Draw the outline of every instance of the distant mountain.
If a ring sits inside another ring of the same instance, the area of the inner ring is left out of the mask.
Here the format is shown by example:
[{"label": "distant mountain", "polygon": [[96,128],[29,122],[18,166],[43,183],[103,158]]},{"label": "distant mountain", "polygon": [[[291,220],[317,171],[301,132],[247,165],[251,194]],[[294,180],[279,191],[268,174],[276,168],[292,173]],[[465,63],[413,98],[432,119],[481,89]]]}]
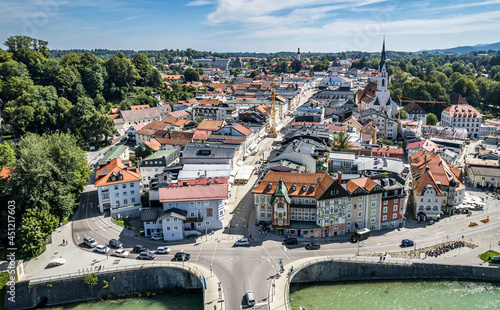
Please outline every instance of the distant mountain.
[{"label": "distant mountain", "polygon": [[486,44],[480,44],[472,46],[462,46],[444,49],[423,50],[418,52],[419,53],[423,52],[436,53],[467,53],[477,51],[499,50],[500,50],[500,42],[496,42],[498,43]]}]

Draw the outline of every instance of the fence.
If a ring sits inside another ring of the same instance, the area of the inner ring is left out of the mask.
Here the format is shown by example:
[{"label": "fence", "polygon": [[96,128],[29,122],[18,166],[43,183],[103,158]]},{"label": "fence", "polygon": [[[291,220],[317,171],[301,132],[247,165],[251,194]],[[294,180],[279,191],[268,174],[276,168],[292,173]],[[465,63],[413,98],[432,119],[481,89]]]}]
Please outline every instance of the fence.
[{"label": "fence", "polygon": [[[286,310],[291,310],[291,307],[289,303],[289,295],[290,283],[294,275],[302,269],[313,264],[321,262],[330,261],[344,262],[367,263],[380,263],[380,258],[368,257],[362,257],[356,256],[354,257],[324,257],[310,260],[301,264],[296,267],[294,266],[294,270],[290,277],[287,277],[287,283],[285,283],[284,292],[284,304]],[[383,264],[388,265],[403,265],[410,266],[414,263],[405,259],[389,259],[391,260],[384,261]]]}]

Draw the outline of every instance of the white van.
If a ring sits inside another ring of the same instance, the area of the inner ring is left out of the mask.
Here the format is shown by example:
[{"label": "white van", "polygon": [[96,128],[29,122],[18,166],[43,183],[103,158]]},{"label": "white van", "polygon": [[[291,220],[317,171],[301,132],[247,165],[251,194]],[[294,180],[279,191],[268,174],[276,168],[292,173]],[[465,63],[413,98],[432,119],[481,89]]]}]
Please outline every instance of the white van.
[{"label": "white van", "polygon": [[246,294],[247,305],[251,307],[255,305],[255,299],[254,292],[250,290],[251,291],[247,291]]},{"label": "white van", "polygon": [[88,236],[84,237],[84,243],[88,246],[92,248],[96,247],[97,246],[97,242],[92,237]]}]

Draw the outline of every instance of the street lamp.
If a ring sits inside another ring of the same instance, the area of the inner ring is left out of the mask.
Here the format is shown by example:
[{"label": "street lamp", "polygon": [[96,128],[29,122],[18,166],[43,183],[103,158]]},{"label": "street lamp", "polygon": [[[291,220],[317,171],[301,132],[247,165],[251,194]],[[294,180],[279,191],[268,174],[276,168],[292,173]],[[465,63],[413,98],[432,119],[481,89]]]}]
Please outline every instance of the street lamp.
[{"label": "street lamp", "polygon": [[357,251],[357,256],[359,256],[360,242],[359,238],[358,237],[357,244],[358,244]]}]

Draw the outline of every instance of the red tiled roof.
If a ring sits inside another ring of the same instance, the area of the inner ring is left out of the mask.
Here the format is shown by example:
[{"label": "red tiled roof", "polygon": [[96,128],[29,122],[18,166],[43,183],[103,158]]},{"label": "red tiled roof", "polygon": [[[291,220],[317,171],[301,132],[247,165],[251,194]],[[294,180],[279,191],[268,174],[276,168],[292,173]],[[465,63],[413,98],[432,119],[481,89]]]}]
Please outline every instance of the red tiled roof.
[{"label": "red tiled roof", "polygon": [[215,131],[221,128],[223,124],[223,121],[215,120],[205,119],[198,125],[197,130],[202,130]]},{"label": "red tiled roof", "polygon": [[360,179],[355,179],[349,180],[346,184],[346,189],[352,194],[356,189],[361,188],[362,188],[369,192],[373,190],[377,185],[378,184],[369,178],[358,178]]},{"label": "red tiled roof", "polygon": [[159,188],[159,196],[160,202],[192,201],[203,200],[213,200],[228,199],[228,184],[211,184],[209,185],[181,186],[173,187],[167,187]]},{"label": "red tiled roof", "polygon": [[174,123],[175,124],[173,125],[178,127],[189,123],[191,121],[189,120],[183,119],[179,119],[178,121]]},{"label": "red tiled roof", "polygon": [[144,144],[148,146],[150,148],[155,151],[157,151],[161,148],[161,144],[157,139],[153,139],[149,141],[145,141]]},{"label": "red tiled roof", "polygon": [[151,107],[148,105],[133,105],[132,107],[131,105],[131,110],[146,109]]},{"label": "red tiled roof", "polygon": [[[125,182],[140,181],[141,179],[139,169],[135,167],[131,167],[131,163],[120,158],[115,158],[106,165],[99,167],[96,172],[96,177],[95,186],[99,187],[100,186],[123,183]],[[122,176],[123,176],[122,180],[111,181],[111,175],[117,175],[121,172]],[[103,171],[108,171],[108,173],[104,175],[99,176],[100,172],[105,172]]]},{"label": "red tiled roof", "polygon": [[245,136],[249,135],[253,130],[253,129],[246,128],[246,127],[240,124],[239,124],[233,128]]},{"label": "red tiled roof", "polygon": [[204,178],[189,180],[184,180],[180,181],[176,184],[171,184],[168,186],[180,187],[178,186],[183,186],[184,182],[188,182],[186,183],[191,186],[200,185],[207,185],[207,184],[210,179],[210,184],[227,184],[228,178],[222,177],[218,177],[216,183],[215,178]]},{"label": "red tiled roof", "polygon": [[167,117],[163,119],[162,118],[161,122],[169,124],[173,124],[175,123],[177,119],[176,118],[168,117]]},{"label": "red tiled roof", "polygon": [[195,130],[194,134],[192,139],[195,140],[202,140],[206,139],[211,135],[212,131],[200,130],[196,129],[198,130]]},{"label": "red tiled roof", "polygon": [[345,131],[346,127],[342,126],[335,126],[331,125],[330,127],[329,125],[329,129],[333,131]]},{"label": "red tiled roof", "polygon": [[450,117],[467,118],[481,118],[481,115],[477,109],[468,104],[461,104],[459,105],[453,105],[449,107],[448,107],[443,111],[447,111],[450,113]]},{"label": "red tiled roof", "polygon": [[382,147],[381,147],[372,148],[372,155],[373,156],[377,156],[373,154],[394,154],[403,155],[404,153],[403,149],[398,148]]}]

